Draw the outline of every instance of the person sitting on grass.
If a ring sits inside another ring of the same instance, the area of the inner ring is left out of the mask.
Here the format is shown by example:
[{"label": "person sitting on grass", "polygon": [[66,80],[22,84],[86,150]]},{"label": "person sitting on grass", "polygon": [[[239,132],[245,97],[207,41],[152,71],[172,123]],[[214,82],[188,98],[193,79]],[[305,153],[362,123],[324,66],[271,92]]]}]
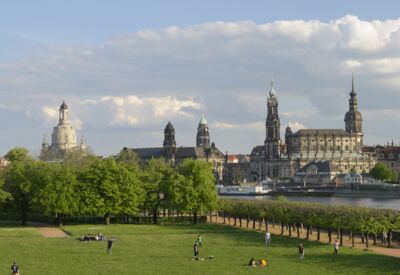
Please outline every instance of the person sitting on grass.
[{"label": "person sitting on grass", "polygon": [[262,268],[267,266],[267,260],[265,259],[259,259],[259,266]]},{"label": "person sitting on grass", "polygon": [[248,264],[248,266],[253,267],[257,267],[256,263],[254,259],[255,258],[251,258],[251,259]]},{"label": "person sitting on grass", "polygon": [[17,266],[15,261],[14,261],[12,266],[11,267],[11,272],[12,270],[11,274],[14,275],[19,275],[19,267]]}]

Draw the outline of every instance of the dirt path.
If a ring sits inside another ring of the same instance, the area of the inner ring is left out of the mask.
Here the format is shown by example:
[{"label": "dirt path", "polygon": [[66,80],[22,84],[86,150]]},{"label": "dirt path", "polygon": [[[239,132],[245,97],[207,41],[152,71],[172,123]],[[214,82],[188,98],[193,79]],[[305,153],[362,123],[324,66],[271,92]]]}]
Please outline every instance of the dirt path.
[{"label": "dirt path", "polygon": [[43,237],[50,238],[61,238],[68,237],[68,236],[64,231],[57,227],[50,226],[42,223],[34,222],[29,222],[28,224],[33,226],[36,227],[39,232]]},{"label": "dirt path", "polygon": [[[372,251],[376,253],[400,258],[400,247],[398,243],[393,242],[394,248],[388,248],[379,244],[377,240],[377,246],[373,246],[373,240],[370,239],[369,244],[369,251]],[[268,228],[272,235],[280,235],[281,231],[280,225],[274,224],[276,225],[269,224]],[[329,243],[328,233],[325,231],[320,231],[320,243]],[[362,250],[366,248],[365,243],[361,243],[361,238],[355,237],[355,248]],[[211,222],[208,215],[208,222],[223,224],[224,220],[223,217],[217,217],[213,215]],[[351,247],[352,243],[348,235],[343,236],[343,246],[347,247]],[[247,219],[242,219],[242,228],[252,230],[253,224],[251,220],[247,228]],[[265,224],[263,222],[260,226],[256,220],[255,226],[255,230],[265,232],[266,228]],[[315,227],[313,234],[309,234],[309,241],[317,241],[317,233]],[[306,227],[300,233],[300,239],[306,239]],[[234,220],[232,217],[230,220],[230,225],[227,217],[224,224],[234,226]],[[333,250],[333,243],[335,239],[339,239],[334,231],[332,234],[332,252]],[[292,238],[297,238],[297,232],[294,230],[292,230]],[[284,231],[283,236],[288,236],[289,234],[287,229],[285,227]],[[239,219],[237,219],[237,226],[240,226]]]},{"label": "dirt path", "polygon": [[68,237],[68,236],[64,231],[57,227],[37,227],[38,231],[40,232],[43,237],[52,238],[61,238]]}]

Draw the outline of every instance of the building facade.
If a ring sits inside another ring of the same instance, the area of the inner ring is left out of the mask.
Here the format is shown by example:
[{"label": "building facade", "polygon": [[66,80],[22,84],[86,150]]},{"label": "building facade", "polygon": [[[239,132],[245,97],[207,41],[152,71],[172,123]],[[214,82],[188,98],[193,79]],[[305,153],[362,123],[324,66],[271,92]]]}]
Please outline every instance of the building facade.
[{"label": "building facade", "polygon": [[[345,173],[353,169],[360,173],[364,171],[368,172],[376,163],[375,157],[362,151],[363,146],[362,117],[361,113],[358,109],[358,102],[357,95],[354,88],[354,81],[352,78],[352,87],[350,93],[349,104],[349,108],[344,117],[345,129],[302,129],[295,132],[288,126],[285,131],[284,142],[280,136],[280,121],[278,109],[278,98],[273,81],[271,84],[271,88],[268,95],[267,106],[266,131],[266,137],[264,145],[255,146],[252,151],[249,164],[250,168],[250,173],[249,178],[254,181],[260,179],[293,177],[296,171],[301,169],[311,162],[324,162],[323,168],[329,167],[330,174]],[[320,164],[312,167],[322,167]]]},{"label": "building facade", "polygon": [[196,138],[196,146],[188,147],[177,147],[175,139],[175,130],[172,124],[169,121],[164,130],[164,136],[163,147],[141,148],[123,148],[126,150],[132,150],[137,154],[141,162],[144,163],[153,158],[164,158],[174,166],[180,162],[187,158],[198,159],[203,160],[213,165],[213,170],[217,184],[223,180],[225,163],[225,155],[215,146],[215,142],[210,144],[210,134],[206,119],[202,117],[198,126]]},{"label": "building facade", "polygon": [[59,109],[59,120],[58,125],[53,128],[51,144],[50,146],[47,141],[46,136],[43,138],[42,147],[39,159],[46,161],[60,160],[64,158],[67,153],[73,151],[80,150],[85,153],[87,147],[85,146],[82,138],[80,143],[81,144],[77,145],[77,138],[76,133],[74,128],[70,122],[69,117],[69,109],[64,100]]}]

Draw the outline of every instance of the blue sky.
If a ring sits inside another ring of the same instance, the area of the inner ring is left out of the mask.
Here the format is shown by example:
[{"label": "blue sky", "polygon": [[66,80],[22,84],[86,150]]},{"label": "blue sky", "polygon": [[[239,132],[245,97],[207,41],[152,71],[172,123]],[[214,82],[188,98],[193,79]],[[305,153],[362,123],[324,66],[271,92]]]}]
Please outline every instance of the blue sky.
[{"label": "blue sky", "polygon": [[306,128],[343,128],[352,70],[354,74],[364,120],[365,140],[368,144],[386,143],[389,139],[400,143],[400,131],[395,126],[400,118],[397,103],[400,99],[400,21],[399,16],[400,2],[395,1],[130,1],[3,1],[0,7],[0,126],[4,133],[0,137],[0,154],[4,154],[14,146],[23,146],[38,154],[44,133],[50,139],[51,132],[57,121],[57,110],[63,99],[67,101],[74,126],[96,153],[103,155],[115,154],[123,147],[161,146],[163,127],[170,121],[175,125],[178,145],[190,146],[194,144],[197,124],[203,113],[210,125],[211,138],[221,150],[233,153],[250,153],[253,146],[263,143],[265,137],[266,95],[270,79],[274,77],[280,105],[282,128],[288,123],[295,129]]},{"label": "blue sky", "polygon": [[262,23],[280,20],[311,20],[316,19],[326,21],[342,17],[347,14],[353,14],[364,20],[383,19],[393,19],[399,17],[400,1],[367,1],[357,0],[345,1],[341,0],[311,1],[282,0],[278,1],[243,1],[234,0],[228,1],[214,0],[192,1],[179,0],[159,1],[140,1],[118,0],[114,1],[94,0],[76,0],[62,1],[42,0],[32,1],[27,0],[23,1],[2,1],[0,15],[0,31],[19,33],[40,41],[59,43],[85,43],[98,42],[116,35],[128,33],[147,28],[156,29],[176,25],[182,27],[215,21],[228,21],[251,20],[257,23]]}]

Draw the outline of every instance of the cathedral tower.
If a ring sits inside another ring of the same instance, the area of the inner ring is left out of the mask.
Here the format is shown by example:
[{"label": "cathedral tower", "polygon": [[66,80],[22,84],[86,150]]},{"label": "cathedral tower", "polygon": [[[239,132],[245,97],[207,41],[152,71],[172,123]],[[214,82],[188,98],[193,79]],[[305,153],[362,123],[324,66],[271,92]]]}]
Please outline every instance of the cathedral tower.
[{"label": "cathedral tower", "polygon": [[266,122],[266,136],[265,145],[266,161],[270,160],[275,159],[280,157],[280,145],[281,141],[280,136],[280,120],[278,112],[278,100],[276,96],[276,92],[274,88],[274,83],[275,82],[271,81],[271,86],[267,103],[268,112]]},{"label": "cathedral tower", "polygon": [[173,126],[169,121],[165,128],[164,133],[164,140],[163,144],[164,152],[164,156],[165,156],[167,160],[172,160],[172,162],[175,158],[176,150],[175,131]]},{"label": "cathedral tower", "polygon": [[357,95],[354,88],[354,78],[352,75],[352,89],[350,93],[349,106],[349,111],[346,112],[344,120],[345,122],[345,128],[346,132],[357,135],[357,142],[358,146],[356,147],[360,147],[363,143],[362,122],[362,116],[360,112],[358,110],[358,102]]},{"label": "cathedral tower", "polygon": [[200,121],[198,127],[197,135],[196,144],[197,147],[210,148],[210,141],[209,128],[208,128],[206,119],[203,116]]}]

